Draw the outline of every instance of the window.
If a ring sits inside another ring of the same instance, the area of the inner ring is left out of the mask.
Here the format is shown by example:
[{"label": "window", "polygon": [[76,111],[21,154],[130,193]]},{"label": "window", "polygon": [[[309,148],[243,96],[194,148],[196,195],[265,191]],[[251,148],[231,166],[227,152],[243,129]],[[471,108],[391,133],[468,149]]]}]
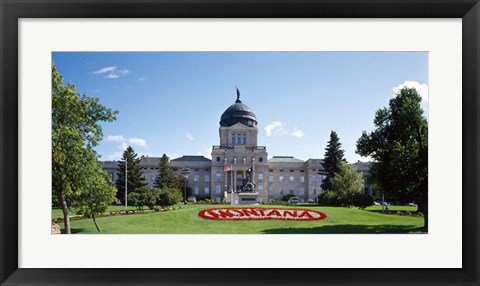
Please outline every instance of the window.
[{"label": "window", "polygon": [[304,195],[304,188],[300,188],[300,192],[299,190],[300,195]]},{"label": "window", "polygon": [[273,189],[271,188],[269,188],[269,192],[268,190],[269,195],[273,195]]},{"label": "window", "polygon": [[284,190],[282,189],[280,189],[280,195],[283,195],[284,194]]},{"label": "window", "polygon": [[199,194],[199,188],[200,187],[196,186],[194,188],[194,194],[197,195]]},{"label": "window", "polygon": [[316,189],[317,188],[313,187],[313,192],[314,196],[316,193]]},{"label": "window", "polygon": [[282,183],[284,182],[284,177],[283,176],[279,176],[279,182],[283,182]]},{"label": "window", "polygon": [[210,193],[209,187],[205,187],[204,192],[206,195],[209,195]]},{"label": "window", "polygon": [[216,185],[216,191],[215,189],[216,193],[217,194],[221,194],[221,186],[220,185]]},{"label": "window", "polygon": [[258,176],[258,178],[259,182],[263,182],[264,178],[263,173],[259,173]]},{"label": "window", "polygon": [[259,193],[262,193],[263,195],[264,189],[262,184],[260,185],[258,185],[258,189]]},{"label": "window", "polygon": [[290,170],[290,172],[294,172],[294,170]]},{"label": "window", "polygon": [[300,176],[300,182],[303,183],[304,183],[304,176]]},{"label": "window", "polygon": [[263,162],[263,157],[259,157],[259,162]]},{"label": "window", "polygon": [[219,162],[220,162],[220,157],[216,157],[216,161]]},{"label": "window", "polygon": [[274,180],[274,176],[269,176],[269,182],[273,182]]},{"label": "window", "polygon": [[194,171],[198,172],[199,169],[194,169]]},{"label": "window", "polygon": [[194,175],[194,182],[198,182],[199,180],[199,175]]},{"label": "window", "polygon": [[216,202],[220,202],[220,197],[216,197],[215,200]]},{"label": "window", "polygon": [[247,143],[246,135],[244,133],[243,140],[243,144],[246,145]]},{"label": "window", "polygon": [[316,176],[314,175],[312,175],[312,181],[315,181],[316,180]]},{"label": "window", "polygon": [[209,182],[210,181],[209,177],[210,179],[209,175],[205,175],[205,179],[204,177],[205,182]]},{"label": "window", "polygon": [[290,194],[294,194],[294,190],[290,190]]},{"label": "window", "polygon": [[232,134],[232,145],[235,145],[235,138],[236,140],[235,134]]},{"label": "window", "polygon": [[221,181],[221,173],[220,172],[216,172],[216,173],[215,177],[217,182]]},{"label": "window", "polygon": [[289,176],[289,178],[290,182],[294,182],[294,176]]}]

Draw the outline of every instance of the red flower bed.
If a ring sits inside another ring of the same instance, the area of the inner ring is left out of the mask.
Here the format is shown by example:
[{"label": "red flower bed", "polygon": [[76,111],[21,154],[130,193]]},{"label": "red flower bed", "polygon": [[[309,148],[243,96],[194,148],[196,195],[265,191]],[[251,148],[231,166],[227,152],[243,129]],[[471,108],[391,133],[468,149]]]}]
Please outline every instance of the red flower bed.
[{"label": "red flower bed", "polygon": [[296,220],[301,221],[322,220],[326,218],[326,214],[322,212],[313,210],[303,209],[273,208],[217,208],[215,209],[206,209],[199,212],[198,215],[204,219],[219,220]]}]

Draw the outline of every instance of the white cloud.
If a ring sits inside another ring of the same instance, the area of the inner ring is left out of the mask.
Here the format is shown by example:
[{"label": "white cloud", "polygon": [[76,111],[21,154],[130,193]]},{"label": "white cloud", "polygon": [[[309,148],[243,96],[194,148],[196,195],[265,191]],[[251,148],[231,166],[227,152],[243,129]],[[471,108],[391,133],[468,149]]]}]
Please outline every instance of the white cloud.
[{"label": "white cloud", "polygon": [[427,84],[420,84],[419,82],[413,81],[406,81],[403,83],[391,89],[394,93],[395,94],[399,92],[403,87],[414,88],[415,88],[422,98],[422,103],[427,103],[428,101],[429,88]]},{"label": "white cloud", "polygon": [[146,81],[146,76],[144,76],[139,78],[138,77],[138,81],[142,82],[145,81]]},{"label": "white cloud", "polygon": [[191,133],[187,131],[186,133],[185,131],[185,137],[189,140],[194,140],[194,138],[192,134]]},{"label": "white cloud", "polygon": [[123,135],[110,135],[108,136],[107,136],[106,140],[109,142],[122,142],[126,140]]},{"label": "white cloud", "polygon": [[142,147],[146,149],[147,147],[146,140],[139,138],[129,138],[128,141],[128,143],[132,145],[136,145]]},{"label": "white cloud", "polygon": [[280,136],[289,134],[287,130],[285,130],[285,124],[279,121],[273,121],[273,122],[267,125],[264,129],[266,132],[266,136],[269,137],[272,135],[280,135]]},{"label": "white cloud", "polygon": [[295,129],[289,134],[291,135],[298,138],[301,138],[305,136],[305,133],[301,130],[297,128],[293,128]]},{"label": "white cloud", "polygon": [[116,65],[111,67],[105,67],[93,72],[93,74],[101,74],[113,71],[117,69]]},{"label": "white cloud", "polygon": [[118,142],[122,143],[118,146],[119,149],[124,150],[130,145],[134,145],[137,146],[145,148],[143,149],[148,149],[147,143],[145,139],[139,138],[125,138],[125,136],[121,135],[110,135],[106,137],[106,141],[109,142]]},{"label": "white cloud", "polygon": [[114,66],[110,67],[108,67],[102,68],[96,71],[92,72],[94,74],[100,74],[104,75],[104,78],[112,79],[116,79],[123,76],[127,75],[129,72],[129,70],[125,69],[118,69],[118,67]]}]

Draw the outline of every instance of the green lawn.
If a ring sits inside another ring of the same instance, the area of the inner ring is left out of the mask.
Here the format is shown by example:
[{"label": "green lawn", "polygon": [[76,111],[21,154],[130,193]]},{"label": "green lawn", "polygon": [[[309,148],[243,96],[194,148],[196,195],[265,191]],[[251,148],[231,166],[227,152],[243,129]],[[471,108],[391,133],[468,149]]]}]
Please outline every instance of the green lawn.
[{"label": "green lawn", "polygon": [[[63,213],[61,209],[55,208],[53,209],[52,210],[52,219],[59,218],[63,218]],[[121,211],[125,210],[125,206],[119,205],[113,205],[108,207],[107,212],[116,211]],[[70,212],[70,216],[72,216],[76,214],[75,210],[71,210]],[[129,206],[128,209],[131,210],[135,210],[135,207]]]},{"label": "green lawn", "polygon": [[[287,234],[338,233],[422,233],[423,217],[408,215],[384,214],[375,206],[362,210],[355,208],[327,207],[319,207],[314,205],[297,207],[312,209],[324,212],[327,216],[326,220],[316,221],[281,221],[277,220],[261,221],[223,221],[207,220],[198,216],[198,212],[202,209],[208,208],[229,207],[220,205],[199,205],[190,204],[187,208],[144,214],[121,215],[97,218],[97,221],[103,233],[114,234],[217,234]],[[72,233],[98,233],[91,219],[72,220]],[[415,211],[415,207],[401,207],[401,210]],[[395,207],[389,208],[396,211]],[[270,208],[274,206],[262,206]],[[59,224],[63,227],[63,223]]]}]

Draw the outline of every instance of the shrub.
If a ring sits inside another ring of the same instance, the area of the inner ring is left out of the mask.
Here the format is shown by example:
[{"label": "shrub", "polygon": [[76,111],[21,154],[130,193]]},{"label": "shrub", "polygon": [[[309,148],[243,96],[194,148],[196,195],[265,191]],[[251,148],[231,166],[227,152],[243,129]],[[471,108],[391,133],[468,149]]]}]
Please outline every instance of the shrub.
[{"label": "shrub", "polygon": [[295,197],[295,195],[293,194],[287,194],[283,196],[281,200],[282,201],[288,202],[288,201],[291,197]]},{"label": "shrub", "polygon": [[130,206],[134,206],[139,210],[143,209],[145,206],[152,210],[154,208],[157,201],[158,189],[151,189],[147,187],[143,187],[135,190],[135,192],[129,193],[127,199],[128,197],[128,205]]},{"label": "shrub", "polygon": [[175,188],[166,188],[158,191],[156,204],[163,208],[169,207],[181,201],[183,197],[179,190]]},{"label": "shrub", "polygon": [[348,207],[352,206],[356,206],[363,209],[373,204],[373,199],[369,195],[355,192],[342,192],[338,193],[334,191],[326,191],[318,196],[319,201],[319,205],[328,206],[344,206]]}]

